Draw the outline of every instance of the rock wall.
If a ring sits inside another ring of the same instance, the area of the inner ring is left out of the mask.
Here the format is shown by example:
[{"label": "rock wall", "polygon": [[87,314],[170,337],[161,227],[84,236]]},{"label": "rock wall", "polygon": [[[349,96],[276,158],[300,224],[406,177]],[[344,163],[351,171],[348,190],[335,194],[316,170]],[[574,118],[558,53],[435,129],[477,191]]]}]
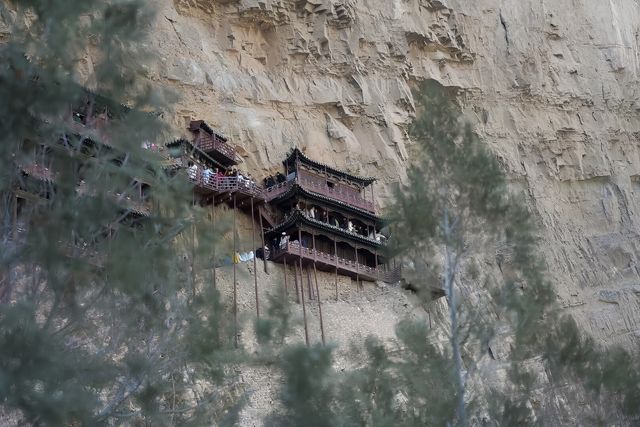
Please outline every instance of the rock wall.
[{"label": "rock wall", "polygon": [[[423,79],[434,79],[456,90],[468,116],[507,169],[514,189],[525,195],[541,226],[542,245],[560,305],[576,317],[585,330],[604,344],[619,343],[637,350],[640,318],[639,300],[638,231],[640,208],[640,108],[639,63],[640,5],[637,0],[575,0],[562,2],[545,0],[273,0],[164,0],[151,36],[163,59],[150,74],[162,85],[174,88],[182,97],[172,122],[178,132],[190,118],[202,118],[226,132],[243,154],[243,166],[256,177],[278,168],[285,153],[294,145],[304,149],[310,156],[358,174],[378,177],[376,190],[379,207],[387,205],[392,184],[404,178],[404,169],[415,147],[406,135],[414,107],[410,88]],[[343,344],[371,333],[391,339],[395,322],[406,315],[425,315],[407,310],[408,296],[371,287],[368,294],[343,295],[338,302],[326,299],[327,339]],[[254,425],[273,403],[279,380],[272,372],[246,372],[246,382],[254,386],[255,396],[243,413],[243,425]],[[581,403],[567,401],[563,391],[542,387],[536,400],[562,424],[578,424]],[[272,276],[260,277],[264,289],[278,285],[282,271],[276,267]],[[337,367],[353,364],[344,345],[337,350]],[[311,340],[318,340],[317,316],[310,309]],[[500,372],[501,360],[486,359],[492,371]]]},{"label": "rock wall", "polygon": [[157,22],[150,32],[162,60],[150,68],[150,76],[160,84],[174,88],[182,96],[172,122],[178,132],[189,118],[202,118],[228,133],[245,158],[242,167],[258,175],[277,169],[285,153],[296,144],[312,157],[358,174],[376,176],[379,206],[388,202],[390,184],[402,179],[413,146],[406,133],[414,109],[410,88],[420,80],[435,79],[456,89],[471,119],[508,170],[515,189],[525,193],[542,226],[543,245],[561,305],[577,317],[586,330],[604,343],[638,344],[639,321],[638,231],[640,206],[640,109],[639,62],[640,6],[636,0],[574,0],[567,2],[544,0],[486,0],[479,2],[450,0],[160,0]]}]

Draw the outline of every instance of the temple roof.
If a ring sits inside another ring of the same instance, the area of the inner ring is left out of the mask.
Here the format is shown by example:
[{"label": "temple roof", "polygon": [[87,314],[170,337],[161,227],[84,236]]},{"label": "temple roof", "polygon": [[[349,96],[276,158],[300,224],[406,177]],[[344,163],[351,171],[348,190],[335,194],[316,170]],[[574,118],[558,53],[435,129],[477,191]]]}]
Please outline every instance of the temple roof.
[{"label": "temple roof", "polygon": [[274,227],[266,233],[269,236],[279,235],[281,232],[286,230],[297,224],[303,224],[314,228],[319,229],[345,237],[347,240],[356,241],[366,245],[372,248],[378,248],[383,246],[381,243],[375,240],[330,224],[310,218],[302,213],[300,210],[294,210],[292,215],[291,215],[282,222]]},{"label": "temple roof", "polygon": [[319,169],[321,169],[334,175],[365,187],[369,185],[375,181],[375,178],[367,177],[362,177],[346,173],[325,164],[320,163],[305,156],[303,152],[296,147],[291,152],[283,162],[285,166],[295,162],[296,158],[303,163]]},{"label": "temple roof", "polygon": [[271,200],[270,203],[272,203],[285,200],[297,194],[301,194],[310,198],[318,200],[334,206],[346,209],[358,214],[367,219],[378,222],[382,221],[380,217],[377,216],[369,211],[362,209],[341,201],[327,197],[304,188],[298,184],[293,184],[290,189]]}]

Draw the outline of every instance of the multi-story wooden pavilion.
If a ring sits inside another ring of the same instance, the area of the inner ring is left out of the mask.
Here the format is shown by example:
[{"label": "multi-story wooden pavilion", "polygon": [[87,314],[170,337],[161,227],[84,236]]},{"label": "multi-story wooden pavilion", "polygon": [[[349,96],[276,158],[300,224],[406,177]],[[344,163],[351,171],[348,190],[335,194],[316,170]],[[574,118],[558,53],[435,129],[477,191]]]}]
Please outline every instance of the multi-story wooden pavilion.
[{"label": "multi-story wooden pavilion", "polygon": [[284,161],[285,180],[266,188],[267,201],[280,212],[279,222],[266,234],[272,245],[270,260],[287,264],[312,265],[319,270],[332,271],[337,275],[349,276],[357,280],[373,281],[390,279],[381,250],[384,238],[380,235],[381,219],[376,216],[373,187],[374,178],[359,177],[317,162],[307,157],[296,147]]}]

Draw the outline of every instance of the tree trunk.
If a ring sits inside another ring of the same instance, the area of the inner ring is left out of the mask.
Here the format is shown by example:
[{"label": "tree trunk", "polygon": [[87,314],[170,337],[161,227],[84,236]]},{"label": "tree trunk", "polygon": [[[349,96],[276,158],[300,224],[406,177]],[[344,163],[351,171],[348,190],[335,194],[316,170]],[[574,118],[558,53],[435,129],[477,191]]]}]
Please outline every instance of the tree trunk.
[{"label": "tree trunk", "polygon": [[457,407],[456,411],[458,419],[458,426],[467,427],[466,408],[464,399],[465,385],[464,377],[462,371],[462,364],[460,348],[458,317],[454,285],[457,265],[452,254],[451,243],[453,236],[453,231],[450,222],[448,210],[445,209],[443,220],[443,228],[445,236],[445,245],[446,255],[445,259],[444,286],[449,307],[451,335],[450,339],[455,366],[455,371],[457,383]]}]

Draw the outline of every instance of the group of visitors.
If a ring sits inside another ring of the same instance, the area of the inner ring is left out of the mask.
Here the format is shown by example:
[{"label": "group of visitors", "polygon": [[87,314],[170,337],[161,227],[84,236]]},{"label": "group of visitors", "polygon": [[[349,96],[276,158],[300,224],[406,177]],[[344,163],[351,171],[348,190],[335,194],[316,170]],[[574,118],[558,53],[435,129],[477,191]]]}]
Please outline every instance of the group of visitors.
[{"label": "group of visitors", "polygon": [[284,183],[286,180],[286,176],[280,172],[278,172],[274,175],[270,176],[264,178],[263,183],[265,188],[269,188],[277,184]]},{"label": "group of visitors", "polygon": [[381,242],[386,238],[378,233],[377,234],[373,228],[370,229],[364,225],[354,223],[349,219],[334,215],[330,217],[328,211],[318,209],[314,206],[302,209],[299,203],[295,205],[295,209],[303,213],[307,217],[311,219],[315,219],[350,232]]},{"label": "group of visitors", "polygon": [[[204,184],[219,184],[224,178],[233,178],[232,183],[234,180],[240,185],[246,187],[255,186],[255,182],[250,174],[244,175],[235,168],[229,169],[225,171],[222,171],[217,168],[212,169],[207,167],[202,170],[201,176]],[[200,167],[196,164],[190,161],[187,169],[187,173],[190,179],[194,181],[198,179]]]}]

